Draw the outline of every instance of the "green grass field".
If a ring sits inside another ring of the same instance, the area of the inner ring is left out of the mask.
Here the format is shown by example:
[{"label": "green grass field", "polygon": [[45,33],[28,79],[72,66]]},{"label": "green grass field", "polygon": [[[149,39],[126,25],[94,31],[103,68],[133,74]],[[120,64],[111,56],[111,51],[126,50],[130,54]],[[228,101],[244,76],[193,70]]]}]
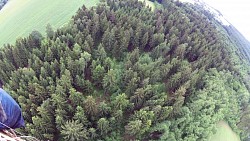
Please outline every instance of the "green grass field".
[{"label": "green grass field", "polygon": [[222,121],[220,121],[217,126],[218,126],[218,129],[216,134],[211,137],[208,141],[240,141],[240,138],[235,134],[237,133],[234,133],[230,127],[226,122]]},{"label": "green grass field", "polygon": [[67,23],[80,7],[84,4],[88,7],[93,6],[99,2],[99,0],[10,0],[6,5],[0,12],[0,47],[6,43],[15,43],[16,38],[29,35],[33,30],[37,30],[43,34],[45,34],[47,23],[51,24],[54,29],[59,27]]}]

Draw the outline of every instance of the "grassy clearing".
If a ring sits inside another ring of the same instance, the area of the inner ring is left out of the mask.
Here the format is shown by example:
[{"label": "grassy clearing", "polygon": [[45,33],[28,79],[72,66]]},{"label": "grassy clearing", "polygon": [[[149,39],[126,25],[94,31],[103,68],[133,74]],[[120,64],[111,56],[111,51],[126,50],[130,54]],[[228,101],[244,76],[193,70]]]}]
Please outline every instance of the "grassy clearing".
[{"label": "grassy clearing", "polygon": [[155,4],[152,2],[148,0],[138,0],[139,1],[145,2],[143,1],[145,1],[146,5],[147,6],[151,7],[151,8],[154,12],[155,8]]},{"label": "grassy clearing", "polygon": [[0,12],[0,47],[6,43],[14,43],[17,38],[20,37],[26,36],[34,30],[36,30],[44,34],[45,34],[46,25],[49,23],[55,28],[57,28],[61,26],[70,20],[70,19],[84,3],[87,7],[93,6],[99,2],[99,0],[10,0],[6,5]]},{"label": "grassy clearing", "polygon": [[218,129],[216,134],[211,137],[208,141],[240,141],[240,138],[235,134],[237,133],[234,133],[230,127],[226,122],[222,121],[220,121],[217,126],[218,126]]}]

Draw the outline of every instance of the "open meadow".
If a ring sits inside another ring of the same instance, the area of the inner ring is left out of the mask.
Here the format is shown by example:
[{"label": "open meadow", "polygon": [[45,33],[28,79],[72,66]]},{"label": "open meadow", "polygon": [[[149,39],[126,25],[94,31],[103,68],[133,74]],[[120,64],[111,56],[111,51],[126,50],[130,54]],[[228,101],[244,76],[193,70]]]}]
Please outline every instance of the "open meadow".
[{"label": "open meadow", "polygon": [[155,4],[152,2],[148,0],[137,0],[143,2],[145,1],[146,5],[147,6],[148,6],[153,10],[155,10]]},{"label": "open meadow", "polygon": [[18,37],[23,37],[29,35],[33,30],[37,30],[43,34],[45,34],[47,24],[51,24],[54,29],[55,29],[67,23],[80,7],[84,4],[88,7],[93,6],[99,2],[99,0],[41,0],[10,0],[6,5],[0,12],[0,48],[4,44],[9,43],[13,44]]},{"label": "open meadow", "polygon": [[209,141],[240,141],[239,137],[235,134],[237,133],[234,133],[230,127],[226,122],[222,121],[220,121],[217,126],[218,126],[218,128],[217,133],[210,138]]}]

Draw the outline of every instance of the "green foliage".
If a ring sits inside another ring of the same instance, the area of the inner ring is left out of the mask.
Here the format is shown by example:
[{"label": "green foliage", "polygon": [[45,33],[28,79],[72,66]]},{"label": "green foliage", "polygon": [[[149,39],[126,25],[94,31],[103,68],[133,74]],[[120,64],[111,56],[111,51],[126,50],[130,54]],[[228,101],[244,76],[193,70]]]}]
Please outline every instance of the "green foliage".
[{"label": "green foliage", "polygon": [[62,134],[64,140],[73,141],[79,141],[88,139],[88,132],[83,128],[82,124],[81,124],[76,121],[67,121],[62,128],[61,134]]},{"label": "green foliage", "polygon": [[134,121],[130,121],[125,127],[127,133],[131,135],[140,135],[141,133],[142,125],[142,121],[140,120],[136,120]]},{"label": "green foliage", "polygon": [[19,103],[22,108],[27,125],[22,131],[43,140],[145,140],[147,139],[176,141],[206,140],[216,131],[215,126],[219,121],[224,120],[228,122],[232,129],[244,139],[248,136],[249,105],[249,62],[241,60],[236,45],[230,42],[224,32],[215,28],[213,22],[209,22],[203,11],[199,8],[167,0],[162,1],[163,8],[154,12],[145,7],[143,3],[133,0],[108,0],[95,8],[88,9],[82,6],[69,24],[59,29],[53,30],[49,24],[47,28],[47,36],[43,37],[39,32],[34,32],[28,37],[17,40],[15,45],[8,45],[0,51],[0,84],[4,86]]},{"label": "green foliage", "polygon": [[104,135],[108,133],[109,129],[109,121],[105,118],[100,118],[97,123],[97,126],[99,130],[101,135]]}]

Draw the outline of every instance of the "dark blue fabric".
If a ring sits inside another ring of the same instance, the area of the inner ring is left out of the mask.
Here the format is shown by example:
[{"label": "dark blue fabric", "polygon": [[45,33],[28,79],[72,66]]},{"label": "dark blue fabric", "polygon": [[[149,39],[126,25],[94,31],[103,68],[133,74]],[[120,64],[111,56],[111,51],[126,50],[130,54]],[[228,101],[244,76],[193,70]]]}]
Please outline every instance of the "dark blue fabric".
[{"label": "dark blue fabric", "polygon": [[7,92],[0,88],[0,103],[2,106],[7,117],[7,119],[3,121],[0,121],[1,122],[0,125],[0,130],[3,129],[8,129],[8,128],[1,124],[2,123],[3,123],[8,126],[14,129],[17,128],[24,127],[24,121],[21,110],[20,106],[16,103],[16,102]]}]

